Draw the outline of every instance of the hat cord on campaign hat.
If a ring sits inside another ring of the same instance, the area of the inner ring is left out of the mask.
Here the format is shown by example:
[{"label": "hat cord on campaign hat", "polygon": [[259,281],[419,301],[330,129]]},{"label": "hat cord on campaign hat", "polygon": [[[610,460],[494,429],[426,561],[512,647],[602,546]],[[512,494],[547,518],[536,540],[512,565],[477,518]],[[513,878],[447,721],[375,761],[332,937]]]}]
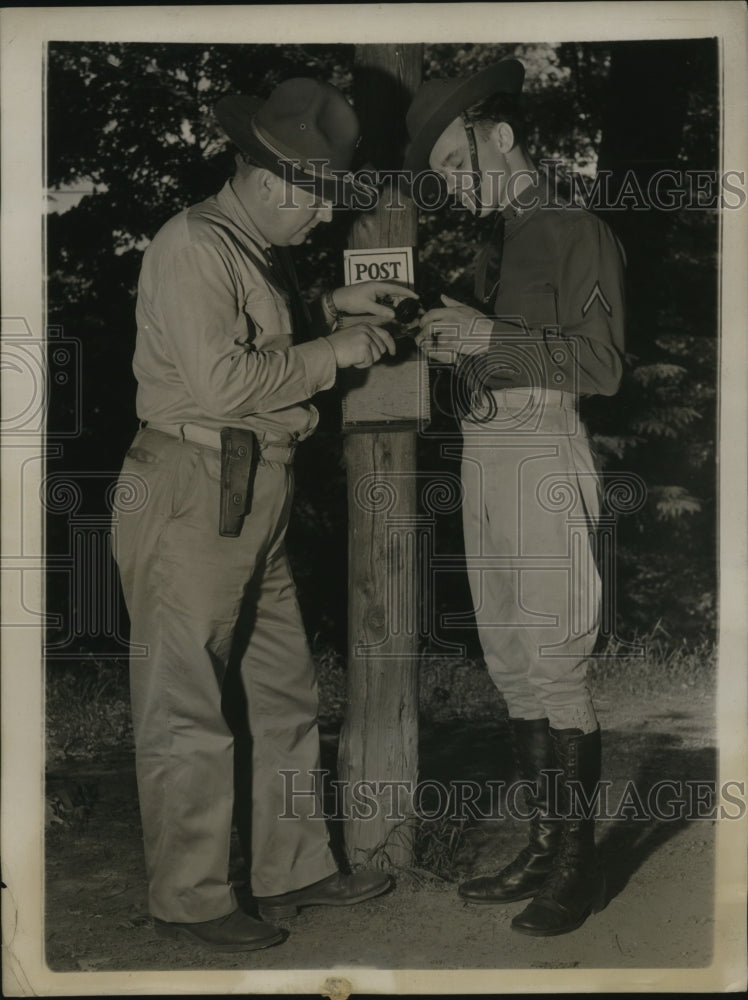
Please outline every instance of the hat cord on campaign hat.
[{"label": "hat cord on campaign hat", "polygon": [[[255,117],[250,120],[250,126],[257,139],[282,161],[292,164],[298,164],[302,166],[303,172],[308,173],[310,168],[312,174],[317,172],[316,164],[323,164],[322,168],[318,171],[322,176],[335,180],[335,173],[324,169],[324,164],[329,164],[329,160],[322,158],[318,160],[312,160],[300,154],[291,154],[284,152],[274,144],[268,132],[256,123]],[[344,172],[346,180],[352,176],[350,171]]]}]

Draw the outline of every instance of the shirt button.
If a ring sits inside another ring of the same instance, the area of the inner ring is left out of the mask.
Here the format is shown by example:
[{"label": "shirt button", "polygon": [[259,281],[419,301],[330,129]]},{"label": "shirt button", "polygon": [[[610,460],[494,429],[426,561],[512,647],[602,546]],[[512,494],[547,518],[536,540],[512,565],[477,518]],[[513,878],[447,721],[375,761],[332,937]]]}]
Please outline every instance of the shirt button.
[{"label": "shirt button", "polygon": [[234,493],[232,496],[232,503],[236,505],[240,504],[242,501],[242,495],[239,493]]},{"label": "shirt button", "polygon": [[247,454],[247,448],[244,446],[239,446],[237,449],[237,453],[238,457],[242,458],[246,456]]}]

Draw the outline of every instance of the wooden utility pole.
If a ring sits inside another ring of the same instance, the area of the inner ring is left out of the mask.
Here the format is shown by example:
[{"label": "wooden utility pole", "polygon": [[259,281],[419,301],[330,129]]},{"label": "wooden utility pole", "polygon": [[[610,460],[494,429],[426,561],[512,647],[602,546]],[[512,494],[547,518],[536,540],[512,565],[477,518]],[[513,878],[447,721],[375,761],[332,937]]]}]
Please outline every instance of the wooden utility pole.
[{"label": "wooden utility pole", "polygon": [[[417,514],[416,477],[416,431],[412,421],[383,430],[358,430],[346,435],[344,454],[347,466],[349,527],[348,704],[340,741],[338,773],[344,783],[346,812],[353,817],[345,826],[346,849],[351,862],[381,866],[406,865],[413,861],[413,822],[399,818],[397,782],[405,782],[413,790],[418,777],[418,739],[417,632],[416,551],[406,539],[409,532],[392,531],[392,524],[413,525]],[[361,120],[365,158],[380,170],[400,167],[403,148],[405,112],[421,79],[422,45],[357,45],[354,65],[356,110]],[[417,246],[417,215],[415,205],[405,197],[399,210],[386,209],[389,199],[384,190],[374,211],[359,217],[349,240],[351,249]],[[355,787],[376,803],[376,809],[363,809],[356,805]],[[411,798],[406,792],[400,802],[404,815]]]}]

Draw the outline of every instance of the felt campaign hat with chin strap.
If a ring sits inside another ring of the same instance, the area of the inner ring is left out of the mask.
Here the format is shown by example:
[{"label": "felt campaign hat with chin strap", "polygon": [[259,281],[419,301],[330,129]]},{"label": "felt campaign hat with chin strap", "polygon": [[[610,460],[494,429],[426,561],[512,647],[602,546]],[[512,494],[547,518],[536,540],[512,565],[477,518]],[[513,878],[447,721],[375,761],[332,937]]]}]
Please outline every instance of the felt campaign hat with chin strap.
[{"label": "felt campaign hat with chin strap", "polygon": [[[493,94],[502,93],[515,97],[521,92],[524,79],[524,66],[515,58],[507,58],[489,66],[468,78],[436,79],[425,82],[416,93],[406,116],[406,124],[410,141],[404,160],[404,170],[410,174],[411,183],[415,176],[428,169],[431,151],[444,130],[471,106]],[[475,269],[475,299],[482,307],[489,306],[499,288],[502,262],[504,215],[498,212],[491,234],[478,253]],[[481,212],[484,206],[481,197],[481,172],[473,126],[463,118],[470,154],[472,172],[476,178],[475,195],[476,212]],[[442,176],[425,173],[432,188],[438,185],[443,195],[446,191],[446,185]]]},{"label": "felt campaign hat with chin strap", "polygon": [[430,153],[439,137],[455,118],[472,105],[492,94],[501,92],[515,96],[521,92],[524,78],[524,67],[517,59],[507,58],[485,68],[469,78],[436,79],[427,81],[418,89],[406,115],[406,127],[411,141],[407,147],[403,166],[406,171],[418,172],[428,168]]},{"label": "felt campaign hat with chin strap", "polygon": [[359,123],[355,112],[341,92],[331,84],[306,77],[287,79],[277,86],[266,100],[247,95],[231,95],[220,98],[215,107],[215,114],[224,131],[250,161],[269,170],[290,183],[314,190],[325,199],[336,203],[351,204],[357,193],[369,198],[373,189],[356,180],[350,170],[359,137]]}]

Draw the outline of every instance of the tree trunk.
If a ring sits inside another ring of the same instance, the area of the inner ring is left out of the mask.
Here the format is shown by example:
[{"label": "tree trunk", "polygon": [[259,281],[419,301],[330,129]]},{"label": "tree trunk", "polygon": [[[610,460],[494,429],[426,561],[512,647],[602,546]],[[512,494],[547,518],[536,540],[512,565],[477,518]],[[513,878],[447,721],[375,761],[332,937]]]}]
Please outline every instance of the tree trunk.
[{"label": "tree trunk", "polygon": [[[415,430],[349,432],[344,445],[348,479],[349,543],[348,707],[340,741],[338,772],[344,788],[346,851],[351,862],[385,867],[412,863],[413,830],[409,794],[398,794],[396,782],[414,788],[418,772],[417,623],[415,525],[416,512],[416,434]],[[357,45],[355,64],[356,104],[363,131],[362,161],[384,169],[398,168],[402,158],[405,111],[421,78],[422,46]],[[351,249],[417,245],[417,219],[415,206],[406,200],[404,210],[385,210],[389,198],[380,196],[378,208],[355,222],[350,241]],[[372,799],[376,805],[356,807],[356,798]]]}]

